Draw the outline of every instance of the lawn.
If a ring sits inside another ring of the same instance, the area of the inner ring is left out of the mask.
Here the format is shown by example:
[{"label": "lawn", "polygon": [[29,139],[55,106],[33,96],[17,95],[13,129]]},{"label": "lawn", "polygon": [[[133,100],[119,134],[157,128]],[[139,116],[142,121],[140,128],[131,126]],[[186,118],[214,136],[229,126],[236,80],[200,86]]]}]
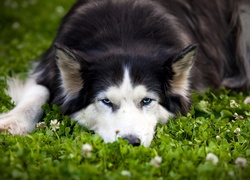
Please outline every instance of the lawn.
[{"label": "lawn", "polygon": [[[132,179],[250,179],[250,106],[243,103],[246,94],[237,93],[222,89],[218,91],[208,90],[202,94],[193,94],[193,106],[188,114],[169,121],[168,125],[158,125],[155,137],[150,147],[146,148],[142,146],[133,147],[123,140],[112,143],[104,143],[98,135],[81,127],[68,117],[61,114],[57,106],[44,105],[45,114],[43,118],[45,123],[40,125],[35,132],[24,137],[8,135],[4,132],[0,133],[0,179]],[[0,0],[0,113],[6,112],[14,107],[10,98],[4,92],[6,85],[6,78],[14,76],[26,77],[27,70],[32,66],[31,62],[35,59],[50,46],[59,24],[60,20],[74,2],[74,0]]]}]

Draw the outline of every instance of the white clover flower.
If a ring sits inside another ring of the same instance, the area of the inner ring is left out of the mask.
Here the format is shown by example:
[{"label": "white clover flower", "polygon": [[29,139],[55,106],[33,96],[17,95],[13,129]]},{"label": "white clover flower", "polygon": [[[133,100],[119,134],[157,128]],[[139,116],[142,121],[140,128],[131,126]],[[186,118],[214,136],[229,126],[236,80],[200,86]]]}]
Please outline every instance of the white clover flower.
[{"label": "white clover flower", "polygon": [[235,164],[242,167],[246,167],[247,165],[247,160],[245,158],[239,157],[235,160]]},{"label": "white clover flower", "polygon": [[238,113],[234,113],[234,116],[236,120],[241,120],[245,118],[241,115],[236,114]]},{"label": "white clover flower", "polygon": [[238,115],[239,114],[235,112],[234,115],[234,117],[237,117]]},{"label": "white clover flower", "polygon": [[217,140],[221,140],[221,138],[218,134],[216,137]]},{"label": "white clover flower", "polygon": [[162,161],[162,157],[158,156],[155,156],[152,160],[151,158],[150,165],[151,165],[157,168],[159,168]]},{"label": "white clover flower", "polygon": [[56,12],[60,14],[64,13],[65,10],[63,6],[57,6],[56,8]]},{"label": "white clover flower", "polygon": [[228,175],[232,177],[234,176],[234,170],[233,172],[232,170],[228,172]]},{"label": "white clover flower", "polygon": [[24,47],[23,44],[20,44],[16,46],[16,49],[22,49]]},{"label": "white clover flower", "polygon": [[131,175],[130,171],[126,170],[122,170],[124,171],[121,171],[121,175],[130,177]]},{"label": "white clover flower", "polygon": [[231,100],[230,103],[230,107],[239,107],[239,105],[234,101],[236,100]]},{"label": "white clover flower", "polygon": [[212,162],[215,166],[217,164],[219,160],[218,161],[218,157],[214,154],[212,153],[208,153],[206,157],[206,160]]},{"label": "white clover flower", "polygon": [[83,143],[82,150],[85,151],[92,151],[92,146],[90,144],[86,143],[84,145]]},{"label": "white clover flower", "polygon": [[41,128],[46,127],[46,123],[44,122],[40,122],[36,124],[37,129],[38,128]]},{"label": "white clover flower", "polygon": [[15,29],[19,29],[20,27],[20,23],[19,22],[15,22],[12,24],[12,28]]},{"label": "white clover flower", "polygon": [[59,120],[54,119],[56,120],[51,120],[50,124],[52,131],[56,131],[58,128],[59,130],[60,122],[57,121]]},{"label": "white clover flower", "polygon": [[236,128],[234,131],[234,134],[235,132],[237,136],[240,136],[240,130],[241,132],[240,128]]},{"label": "white clover flower", "polygon": [[84,145],[83,143],[82,150],[82,155],[86,157],[91,157],[92,154],[91,153],[93,149],[91,145],[87,143],[85,143]]}]

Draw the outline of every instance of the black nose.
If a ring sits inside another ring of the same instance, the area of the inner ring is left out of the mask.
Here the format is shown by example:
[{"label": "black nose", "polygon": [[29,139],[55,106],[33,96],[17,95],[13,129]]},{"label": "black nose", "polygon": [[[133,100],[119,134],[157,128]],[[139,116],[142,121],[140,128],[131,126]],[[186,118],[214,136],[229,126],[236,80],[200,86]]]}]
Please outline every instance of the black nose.
[{"label": "black nose", "polygon": [[128,140],[128,143],[134,146],[139,146],[141,143],[140,139],[133,135],[127,135],[123,137],[124,140]]}]

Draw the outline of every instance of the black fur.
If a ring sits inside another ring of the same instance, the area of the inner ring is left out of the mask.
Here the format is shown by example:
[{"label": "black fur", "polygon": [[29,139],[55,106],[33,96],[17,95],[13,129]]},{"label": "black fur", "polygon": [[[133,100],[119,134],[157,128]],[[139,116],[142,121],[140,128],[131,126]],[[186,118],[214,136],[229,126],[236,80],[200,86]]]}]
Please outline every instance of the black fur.
[{"label": "black fur", "polygon": [[246,1],[228,0],[159,0],[79,0],[65,17],[54,41],[68,48],[77,58],[82,68],[81,73],[84,83],[82,88],[76,96],[65,102],[62,93],[60,75],[56,60],[56,48],[52,45],[42,57],[40,62],[35,71],[38,75],[37,82],[47,87],[51,93],[50,102],[61,105],[64,113],[70,114],[87,106],[94,98],[97,93],[112,85],[121,83],[123,76],[123,67],[127,66],[130,70],[133,84],[144,84],[150,89],[158,93],[161,98],[161,103],[165,108],[174,113],[180,112],[184,114],[188,112],[191,103],[187,98],[173,92],[171,82],[175,73],[172,68],[172,63],[181,51],[189,45],[198,44],[195,61],[192,70],[191,87],[199,91],[209,87],[218,88],[224,85],[232,89],[245,90],[249,87],[249,73],[245,68],[245,64],[249,64],[249,56],[243,56],[239,47],[244,47],[248,44],[240,44],[242,24],[240,20],[241,14],[239,8],[244,1],[247,5]]}]

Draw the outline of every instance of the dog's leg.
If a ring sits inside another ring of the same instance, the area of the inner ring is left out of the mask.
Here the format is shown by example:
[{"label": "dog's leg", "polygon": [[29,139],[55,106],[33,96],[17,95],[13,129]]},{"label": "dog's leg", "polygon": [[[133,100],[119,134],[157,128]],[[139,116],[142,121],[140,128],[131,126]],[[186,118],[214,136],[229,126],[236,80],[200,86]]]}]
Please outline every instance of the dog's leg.
[{"label": "dog's leg", "polygon": [[42,110],[41,106],[48,101],[49,97],[49,90],[45,87],[36,83],[35,79],[31,78],[24,84],[20,83],[21,82],[17,80],[13,80],[8,83],[9,87],[8,93],[9,93],[16,105],[16,107],[8,113],[0,115],[0,131],[6,131],[14,135],[18,134],[23,135],[34,130],[35,126],[39,119],[42,114]]}]

